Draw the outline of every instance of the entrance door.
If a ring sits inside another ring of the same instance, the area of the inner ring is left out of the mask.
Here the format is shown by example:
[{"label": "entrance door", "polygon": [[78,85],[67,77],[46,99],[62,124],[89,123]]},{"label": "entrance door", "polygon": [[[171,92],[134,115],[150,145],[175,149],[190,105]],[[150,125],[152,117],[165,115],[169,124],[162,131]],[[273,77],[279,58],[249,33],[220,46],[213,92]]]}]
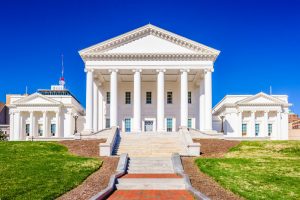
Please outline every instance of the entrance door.
[{"label": "entrance door", "polygon": [[146,120],[145,123],[145,128],[144,126],[145,132],[152,132],[153,130],[153,120]]},{"label": "entrance door", "polygon": [[131,132],[131,122],[130,118],[126,118],[125,121],[125,132]]}]

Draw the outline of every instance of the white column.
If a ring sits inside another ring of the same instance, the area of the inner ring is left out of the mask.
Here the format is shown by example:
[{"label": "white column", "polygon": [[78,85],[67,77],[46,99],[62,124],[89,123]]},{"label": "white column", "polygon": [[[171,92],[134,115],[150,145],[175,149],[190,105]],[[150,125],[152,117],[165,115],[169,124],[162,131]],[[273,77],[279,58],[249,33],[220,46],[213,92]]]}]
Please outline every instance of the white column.
[{"label": "white column", "polygon": [[71,110],[68,112],[68,116],[69,120],[68,119],[69,123],[69,127],[68,125],[69,129],[69,132],[65,134],[69,134],[67,136],[73,137],[72,136],[74,133],[74,128],[75,128],[73,124],[74,124],[75,119],[74,119],[72,111]]},{"label": "white column", "polygon": [[235,135],[239,137],[242,137],[242,122],[243,124],[242,119],[243,112],[241,111],[240,110],[237,114],[237,124],[236,131]]},{"label": "white column", "polygon": [[204,82],[204,78],[202,78],[201,80],[200,78],[199,93],[199,128],[201,131],[205,130],[205,99]]},{"label": "white column", "polygon": [[110,126],[113,127],[118,125],[117,120],[117,74],[118,70],[111,70],[110,81]]},{"label": "white column", "polygon": [[277,129],[276,133],[277,131],[276,137],[272,138],[275,139],[279,140],[280,139],[281,131],[281,114],[279,110],[277,113],[277,121],[276,119],[277,123]]},{"label": "white column", "polygon": [[20,138],[20,112],[16,111],[18,112],[15,112],[15,127],[14,140],[19,140]]},{"label": "white column", "polygon": [[96,132],[98,131],[98,88],[96,82],[96,80],[94,80],[93,83],[93,131]]},{"label": "white column", "polygon": [[61,135],[60,131],[61,133],[60,126],[60,113],[58,110],[56,113],[56,134],[55,132],[56,136],[55,134],[56,137],[60,137]]},{"label": "white column", "polygon": [[165,126],[164,113],[164,107],[165,103],[164,96],[164,74],[165,70],[157,70],[158,73],[157,78],[157,131],[160,132],[165,131],[164,124]]},{"label": "white column", "polygon": [[30,136],[35,136],[35,120],[34,113],[32,110],[30,113]]},{"label": "white column", "polygon": [[212,130],[212,71],[210,70],[205,70],[204,80],[205,84],[205,104],[205,129],[208,130]]},{"label": "white column", "polygon": [[90,133],[91,132],[93,131],[93,70],[86,70],[87,77],[86,80],[86,124],[85,131]]},{"label": "white column", "polygon": [[103,121],[104,117],[104,107],[103,96],[102,92],[101,83],[99,83],[98,88],[98,129],[101,130],[105,128],[104,125]]},{"label": "white column", "polygon": [[12,111],[10,111],[9,115],[10,113],[10,128],[9,132],[10,132],[9,140],[13,140],[14,128],[14,112]]},{"label": "white column", "polygon": [[188,115],[188,70],[181,70],[181,126],[183,127],[187,127]]},{"label": "white column", "polygon": [[139,69],[135,70],[133,70],[134,72],[134,98],[133,115],[133,131],[140,132],[141,130],[141,70]]},{"label": "white column", "polygon": [[263,133],[264,135],[262,136],[268,136],[268,111],[264,111],[263,124],[263,129],[264,127]]},{"label": "white column", "polygon": [[20,113],[20,123],[19,121],[20,125],[20,131],[19,138],[20,140],[24,140],[25,133],[23,121],[23,116],[21,111]]},{"label": "white column", "polygon": [[43,136],[46,137],[48,136],[47,129],[48,131],[47,124],[47,113],[45,110],[43,113]]},{"label": "white column", "polygon": [[250,122],[251,126],[250,124],[251,127],[250,128],[251,132],[250,132],[249,136],[255,137],[255,111],[251,111],[251,115]]}]

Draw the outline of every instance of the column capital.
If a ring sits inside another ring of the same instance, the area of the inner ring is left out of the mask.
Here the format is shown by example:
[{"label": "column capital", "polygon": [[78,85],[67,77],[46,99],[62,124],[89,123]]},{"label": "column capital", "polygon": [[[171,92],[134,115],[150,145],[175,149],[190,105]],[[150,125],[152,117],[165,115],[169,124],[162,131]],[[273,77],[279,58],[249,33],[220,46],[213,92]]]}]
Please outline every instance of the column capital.
[{"label": "column capital", "polygon": [[204,69],[204,73],[213,72],[214,72],[214,69],[212,68],[208,69]]},{"label": "column capital", "polygon": [[109,71],[108,69],[109,73],[116,72],[117,74],[119,70],[117,69],[109,69]]},{"label": "column capital", "polygon": [[86,73],[89,72],[94,72],[94,69],[89,69],[85,68],[84,70]]},{"label": "column capital", "polygon": [[158,73],[161,72],[165,73],[166,71],[166,69],[156,69],[157,74]]},{"label": "column capital", "polygon": [[142,69],[133,69],[132,72],[142,72]]},{"label": "column capital", "polygon": [[47,114],[48,111],[44,111],[46,110],[42,111],[43,114]]},{"label": "column capital", "polygon": [[183,72],[190,72],[190,69],[180,69],[181,74]]}]

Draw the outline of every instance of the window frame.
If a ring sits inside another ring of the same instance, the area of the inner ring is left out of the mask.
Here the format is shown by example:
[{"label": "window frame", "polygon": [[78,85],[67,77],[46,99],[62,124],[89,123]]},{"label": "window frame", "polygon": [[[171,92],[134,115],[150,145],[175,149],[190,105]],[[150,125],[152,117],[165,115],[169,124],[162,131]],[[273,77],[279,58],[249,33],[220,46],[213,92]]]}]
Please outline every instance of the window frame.
[{"label": "window frame", "polygon": [[[126,91],[125,94],[125,104],[128,104],[126,105],[131,104],[131,92],[130,91]],[[129,95],[129,96],[128,97],[128,95]]]},{"label": "window frame", "polygon": [[110,128],[110,118],[106,118],[105,121],[105,126],[106,130],[108,128]]},{"label": "window frame", "polygon": [[187,125],[188,127],[186,128],[192,128],[193,123],[192,118],[188,118],[188,122]]},{"label": "window frame", "polygon": [[107,92],[106,93],[106,104],[110,104],[111,101],[110,96],[111,96],[109,91]]},{"label": "window frame", "polygon": [[[125,118],[124,120],[124,124],[125,132],[131,132],[131,118]],[[126,126],[129,125],[129,127]]]},{"label": "window frame", "polygon": [[56,124],[55,123],[51,123],[50,126],[50,130],[51,136],[55,136],[56,132]]},{"label": "window frame", "polygon": [[192,92],[190,91],[188,91],[188,104],[192,104]]},{"label": "window frame", "polygon": [[26,136],[30,136],[30,125],[31,124],[27,123],[25,125],[25,132]]},{"label": "window frame", "polygon": [[173,92],[171,91],[167,91],[167,104],[173,104]]},{"label": "window frame", "polygon": [[[172,132],[173,130],[173,118],[167,118],[166,121],[166,131],[168,132]],[[170,121],[171,125],[171,127],[168,126]]]},{"label": "window frame", "polygon": [[[152,92],[151,91],[147,91],[146,94],[146,104],[152,104]],[[149,95],[151,96],[148,96]],[[150,98],[150,99],[149,100],[149,98]]]},{"label": "window frame", "polygon": [[258,136],[260,131],[260,124],[259,123],[255,123],[255,136]]},{"label": "window frame", "polygon": [[247,135],[247,123],[242,123],[242,135]]},{"label": "window frame", "polygon": [[273,124],[272,123],[268,123],[268,136],[271,136],[273,131]]}]

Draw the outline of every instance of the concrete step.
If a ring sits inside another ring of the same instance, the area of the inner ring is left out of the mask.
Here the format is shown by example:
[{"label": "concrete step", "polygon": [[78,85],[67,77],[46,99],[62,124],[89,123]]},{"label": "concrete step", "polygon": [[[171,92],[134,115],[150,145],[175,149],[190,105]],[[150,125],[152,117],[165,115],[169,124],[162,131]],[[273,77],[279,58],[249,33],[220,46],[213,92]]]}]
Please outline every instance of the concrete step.
[{"label": "concrete step", "polygon": [[146,184],[153,183],[157,183],[174,184],[184,184],[184,182],[183,178],[120,178],[116,181],[118,181],[118,184],[139,184],[148,183]]},{"label": "concrete step", "polygon": [[183,184],[175,184],[157,183],[142,183],[140,184],[133,183],[129,184],[116,184],[117,189],[120,190],[183,190],[185,189],[185,185]]}]

